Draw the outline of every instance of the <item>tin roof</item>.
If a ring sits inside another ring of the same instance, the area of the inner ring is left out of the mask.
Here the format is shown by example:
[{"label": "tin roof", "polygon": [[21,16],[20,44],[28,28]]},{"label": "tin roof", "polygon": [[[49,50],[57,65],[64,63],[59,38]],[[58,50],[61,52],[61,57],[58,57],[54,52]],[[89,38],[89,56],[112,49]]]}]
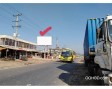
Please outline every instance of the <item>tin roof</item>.
[{"label": "tin roof", "polygon": [[[20,42],[28,43],[34,45],[38,45],[35,43],[31,42],[18,38],[16,38],[17,41],[22,41]],[[7,38],[15,40],[15,38],[12,36],[4,35],[0,35],[0,38]]]}]

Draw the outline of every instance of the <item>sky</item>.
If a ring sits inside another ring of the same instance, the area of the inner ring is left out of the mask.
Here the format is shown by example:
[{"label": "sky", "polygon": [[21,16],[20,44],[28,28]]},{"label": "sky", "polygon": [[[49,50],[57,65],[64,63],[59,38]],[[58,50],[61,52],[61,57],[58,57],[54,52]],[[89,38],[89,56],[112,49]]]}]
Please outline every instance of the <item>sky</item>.
[{"label": "sky", "polygon": [[107,4],[103,3],[104,4],[96,4],[90,3],[86,4],[82,3],[83,4],[73,3],[65,3],[67,4],[61,3],[51,3],[53,4],[47,3],[29,3],[25,4],[13,3],[14,4],[8,3],[10,4],[4,3],[6,4],[0,4],[0,35],[8,35],[12,36],[15,31],[15,28],[12,28],[12,26],[15,26],[15,22],[13,22],[16,18],[12,15],[15,15],[19,13],[23,13],[21,14],[23,15],[19,16],[19,21],[20,19],[19,25],[21,25],[21,28],[19,28],[18,32],[20,36],[19,37],[19,38],[36,43],[37,41],[37,36],[40,36],[39,32],[50,26],[52,27],[52,31],[51,29],[45,36],[52,36],[53,40],[53,44],[52,46],[53,48],[56,47],[56,37],[58,40],[60,48],[61,47],[65,47],[70,48],[74,50],[78,53],[84,54],[83,53],[83,45],[84,37],[86,26],[87,19],[92,18],[100,18],[104,17],[105,18],[107,14],[111,15],[112,13],[112,5],[111,3]]}]

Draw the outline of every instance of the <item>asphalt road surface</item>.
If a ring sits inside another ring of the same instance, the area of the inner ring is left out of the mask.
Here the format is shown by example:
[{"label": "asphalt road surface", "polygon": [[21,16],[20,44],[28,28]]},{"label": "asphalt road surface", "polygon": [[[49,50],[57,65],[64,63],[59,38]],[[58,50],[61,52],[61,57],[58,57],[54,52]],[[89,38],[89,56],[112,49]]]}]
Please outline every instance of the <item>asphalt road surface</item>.
[{"label": "asphalt road surface", "polygon": [[73,72],[74,68],[75,68],[75,64],[74,63],[70,63],[55,61],[51,61],[51,62],[34,65],[30,65],[25,67],[14,68],[2,70],[0,70],[0,85],[3,86],[18,86],[22,85],[23,86],[28,86],[26,85],[31,86],[29,85],[34,86],[56,86],[54,85],[59,86],[65,86],[69,85],[68,80],[69,82],[70,73]]}]

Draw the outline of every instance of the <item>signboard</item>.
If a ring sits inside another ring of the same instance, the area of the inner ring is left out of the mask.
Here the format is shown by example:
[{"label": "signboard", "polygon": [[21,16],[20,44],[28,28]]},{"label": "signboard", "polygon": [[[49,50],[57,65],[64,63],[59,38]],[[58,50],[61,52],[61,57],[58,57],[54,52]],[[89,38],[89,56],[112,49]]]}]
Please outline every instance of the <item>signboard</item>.
[{"label": "signboard", "polygon": [[50,36],[38,36],[37,39],[37,45],[43,46],[48,45],[52,45],[52,37]]}]

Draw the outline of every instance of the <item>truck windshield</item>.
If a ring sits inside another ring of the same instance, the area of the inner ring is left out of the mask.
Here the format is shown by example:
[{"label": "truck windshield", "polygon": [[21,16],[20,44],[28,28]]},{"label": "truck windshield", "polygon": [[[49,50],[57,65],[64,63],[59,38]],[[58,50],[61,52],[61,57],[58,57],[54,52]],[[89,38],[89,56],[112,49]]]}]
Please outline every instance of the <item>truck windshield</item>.
[{"label": "truck windshield", "polygon": [[110,39],[112,42],[112,20],[109,20],[108,22],[108,26]]}]

